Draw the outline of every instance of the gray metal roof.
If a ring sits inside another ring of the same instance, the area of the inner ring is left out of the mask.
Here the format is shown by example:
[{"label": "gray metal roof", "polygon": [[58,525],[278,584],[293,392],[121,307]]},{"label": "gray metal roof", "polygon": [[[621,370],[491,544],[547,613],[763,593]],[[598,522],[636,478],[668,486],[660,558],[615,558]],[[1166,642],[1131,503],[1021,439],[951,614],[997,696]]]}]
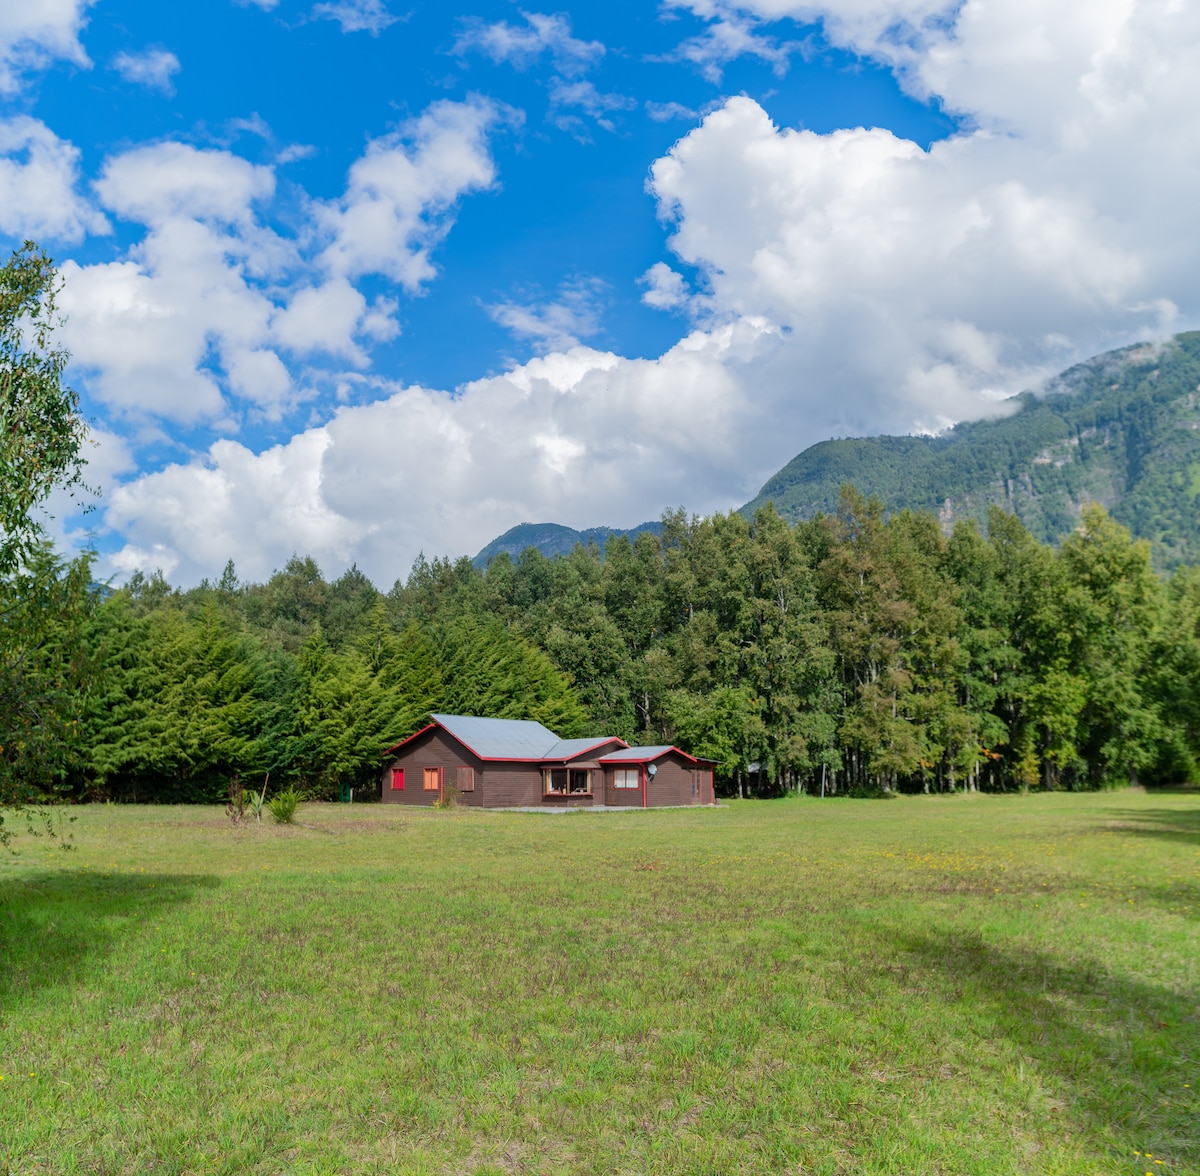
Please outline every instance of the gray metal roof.
[{"label": "gray metal roof", "polygon": [[662,754],[676,749],[671,745],[657,745],[659,746],[630,747],[600,756],[602,762],[617,760],[640,762],[644,762],[659,758]]},{"label": "gray metal roof", "polygon": [[431,717],[451,734],[481,757],[487,759],[537,760],[546,758],[547,750],[563,743],[557,735],[536,721],[486,718],[440,714],[435,713]]},{"label": "gray metal roof", "polygon": [[617,737],[592,737],[564,740],[560,740],[546,751],[541,758],[547,759],[569,759],[589,750],[603,746],[605,743],[617,741]]}]

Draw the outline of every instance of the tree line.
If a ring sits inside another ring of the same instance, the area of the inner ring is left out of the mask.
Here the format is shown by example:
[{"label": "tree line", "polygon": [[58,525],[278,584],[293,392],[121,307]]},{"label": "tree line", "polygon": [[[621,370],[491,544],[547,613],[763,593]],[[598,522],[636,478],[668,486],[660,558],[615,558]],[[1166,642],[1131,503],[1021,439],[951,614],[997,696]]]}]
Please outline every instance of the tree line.
[{"label": "tree line", "polygon": [[329,583],[310,558],[295,557],[263,584],[241,583],[231,562],[220,579],[183,591],[140,573],[114,592],[88,584],[87,557],[68,564],[43,548],[42,584],[53,586],[54,630],[24,655],[24,689],[39,707],[8,708],[27,716],[22,731],[3,733],[5,770],[30,793],[151,801],[218,801],[235,778],[323,797],[377,792],[383,749],[419,728],[432,711],[537,719],[564,736],[613,733],[635,743],[673,742],[718,762],[718,790],[745,795],[1085,789],[1133,782],[1177,783],[1200,777],[1200,570],[1185,567],[1164,580],[1151,569],[1149,549],[1093,505],[1058,549],[1036,542],[1015,517],[993,509],[986,530],[963,522],[947,537],[933,514],[894,513],[846,486],[837,512],[791,526],[767,506],[754,516],[665,514],[661,535],[620,536],[550,560],[533,549],[477,568],[468,560],[417,560],[408,577],[382,592],[356,567]]},{"label": "tree line", "polygon": [[240,780],[324,796],[377,787],[383,749],[417,729],[436,710],[539,720],[561,735],[616,734],[631,742],[673,742],[716,761],[725,791],[756,794],[1095,788],[1129,782],[1176,783],[1200,778],[1200,570],[1183,566],[1165,580],[1152,571],[1149,550],[1095,505],[1084,508],[1078,528],[1056,549],[1036,541],[1015,517],[993,508],[984,528],[967,521],[946,536],[934,515],[887,509],[846,486],[836,511],[791,527],[768,506],[753,516],[665,514],[661,532],[617,537],[550,560],[533,549],[477,568],[468,560],[418,560],[407,579],[382,593],[356,567],[328,583],[312,559],[295,557],[264,584],[241,583],[231,562],[218,582],[179,591],[157,573],[113,590],[92,582],[93,555],[64,560],[49,544],[40,514],[53,490],[81,485],[86,430],[76,394],[61,382],[69,357],[55,342],[58,272],[45,252],[29,241],[0,268],[0,806],[29,806],[51,798],[218,801]]}]

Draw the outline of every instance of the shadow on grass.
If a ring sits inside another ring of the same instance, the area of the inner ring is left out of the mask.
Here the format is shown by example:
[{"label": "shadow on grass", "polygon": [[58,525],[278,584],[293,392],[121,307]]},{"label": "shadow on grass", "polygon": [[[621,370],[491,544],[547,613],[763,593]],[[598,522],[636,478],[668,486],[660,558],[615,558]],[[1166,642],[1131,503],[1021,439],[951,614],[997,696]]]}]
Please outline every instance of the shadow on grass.
[{"label": "shadow on grass", "polygon": [[46,984],[79,983],[94,956],[105,954],[120,936],[139,933],[162,909],[187,903],[197,890],[216,887],[218,879],[204,876],[151,874],[117,875],[91,871],[45,872],[28,874],[0,882],[0,1008],[14,1004]]},{"label": "shadow on grass", "polygon": [[1112,811],[1105,826],[1108,831],[1130,836],[1162,840],[1183,845],[1200,845],[1200,799],[1193,809],[1132,809]]},{"label": "shadow on grass", "polygon": [[[1196,1094],[1200,1048],[1200,995],[1109,973],[1099,961],[1081,960],[1067,964],[1042,952],[992,946],[976,932],[915,933],[903,931],[888,934],[888,950],[910,953],[926,980],[941,989],[947,1008],[968,1018],[974,1033],[1008,1040],[1030,1068],[1028,1081],[1019,1069],[1004,1080],[1029,1088],[1009,1091],[1017,1099],[1026,1098],[1029,1111],[1051,1122],[1070,1119],[1095,1148],[1135,1148],[1163,1156],[1176,1172],[1188,1161],[1200,1172],[1200,1117]],[[1037,1074],[1050,1096],[1037,1092]]]}]

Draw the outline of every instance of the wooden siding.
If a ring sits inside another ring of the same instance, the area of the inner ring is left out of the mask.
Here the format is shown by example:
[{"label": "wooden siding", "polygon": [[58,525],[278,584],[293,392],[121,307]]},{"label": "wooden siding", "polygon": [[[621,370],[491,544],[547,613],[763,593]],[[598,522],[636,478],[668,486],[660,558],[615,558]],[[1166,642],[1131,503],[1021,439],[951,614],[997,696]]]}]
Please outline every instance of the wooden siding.
[{"label": "wooden siding", "polygon": [[[476,768],[476,791],[462,794],[461,802],[471,805],[481,804],[487,774],[482,761],[442,729],[434,727],[403,747],[394,759],[389,760],[383,774],[383,803],[431,806],[441,795],[441,791],[425,791],[423,787],[423,768],[436,767],[443,769],[445,785],[453,785],[456,767],[466,765]],[[403,768],[405,773],[405,789],[396,791],[391,788],[391,773],[393,768]]]},{"label": "wooden siding", "polygon": [[673,751],[654,762],[658,770],[654,778],[648,782],[648,805],[653,806],[676,806],[702,803],[699,797],[693,797],[691,772],[695,765]]},{"label": "wooden siding", "polygon": [[542,798],[542,779],[540,766],[532,763],[489,761],[485,767],[485,775],[483,808],[539,806]]},{"label": "wooden siding", "polygon": [[[646,782],[646,807],[658,807],[709,804],[712,799],[711,768],[703,767],[698,770],[705,773],[702,784],[693,791],[692,771],[697,769],[694,763],[676,752],[669,752],[653,762],[657,770],[657,774]],[[616,807],[643,807],[643,791],[641,787],[635,789],[615,789],[612,775],[618,765],[605,765],[606,798],[605,804]],[[642,767],[635,764],[624,764],[623,767]]]}]

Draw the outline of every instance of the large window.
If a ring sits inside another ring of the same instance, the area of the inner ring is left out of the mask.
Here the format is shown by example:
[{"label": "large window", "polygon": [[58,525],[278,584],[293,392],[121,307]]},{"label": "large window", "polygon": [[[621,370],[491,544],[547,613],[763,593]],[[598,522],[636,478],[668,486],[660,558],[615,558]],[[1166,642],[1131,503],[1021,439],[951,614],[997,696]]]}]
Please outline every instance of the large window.
[{"label": "large window", "polygon": [[391,790],[404,790],[405,787],[404,768],[393,768],[391,772]]},{"label": "large window", "polygon": [[423,770],[423,789],[426,791],[440,791],[441,785],[441,773],[442,769],[438,767],[425,767]]},{"label": "large window", "polygon": [[591,795],[591,773],[590,769],[565,768],[543,769],[543,778],[544,794],[548,796]]},{"label": "large window", "polygon": [[613,781],[615,789],[636,789],[640,787],[640,768],[619,768],[614,770]]},{"label": "large window", "polygon": [[469,766],[458,766],[456,773],[456,787],[461,792],[473,792],[475,789],[475,773],[473,767]]}]

